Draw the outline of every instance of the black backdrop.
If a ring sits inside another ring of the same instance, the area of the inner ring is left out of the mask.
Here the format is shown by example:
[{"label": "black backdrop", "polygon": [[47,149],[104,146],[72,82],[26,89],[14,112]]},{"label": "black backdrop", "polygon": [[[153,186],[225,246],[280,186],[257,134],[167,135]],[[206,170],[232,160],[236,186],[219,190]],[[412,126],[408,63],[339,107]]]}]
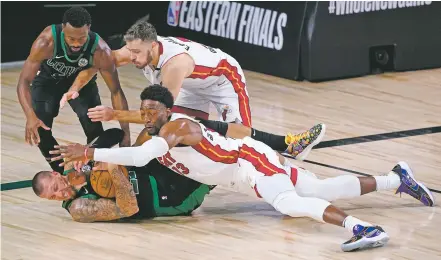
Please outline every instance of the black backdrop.
[{"label": "black backdrop", "polygon": [[[149,20],[156,28],[159,35],[183,37],[222,49],[237,59],[243,68],[282,77],[294,79],[298,78],[301,29],[306,6],[305,2],[221,2],[217,3],[194,2],[192,7],[189,2],[181,2],[185,9],[179,11],[182,18],[178,19],[178,24],[171,25],[167,24],[167,20],[172,17],[173,9],[169,2],[80,2],[90,13],[92,17],[92,30],[108,41],[112,48],[119,47],[120,40],[119,36],[127,30],[138,19],[149,16]],[[49,24],[61,22],[63,13],[69,7],[52,7],[58,4],[62,6],[70,4],[69,2],[2,2],[2,62],[25,60],[34,39]],[[203,27],[201,31],[189,28],[184,28],[189,20],[196,21],[188,17],[192,13],[190,9],[194,10],[196,20],[203,17],[202,22]],[[255,32],[251,38],[256,37],[256,44],[244,42],[251,31]],[[224,32],[220,30],[220,19],[224,20]],[[237,14],[237,22],[228,21],[235,18],[233,14]],[[212,29],[215,34],[219,31],[220,36],[211,34]],[[259,15],[250,16],[251,11]],[[252,24],[255,17],[259,22]],[[246,22],[251,23],[248,30]],[[263,33],[263,38],[258,37]]]},{"label": "black backdrop", "polygon": [[[415,5],[408,8],[382,9],[394,2],[379,1],[376,11],[349,13],[356,9],[356,1],[346,1],[343,14],[330,13],[330,7],[343,4],[337,1],[323,2],[226,2],[182,2],[179,8],[169,2],[158,2],[144,1],[142,2],[2,2],[1,15],[2,23],[1,62],[25,60],[36,37],[45,27],[53,23],[60,23],[64,12],[69,4],[79,4],[85,6],[92,15],[92,29],[99,34],[114,48],[121,47],[121,35],[137,20],[147,16],[162,36],[180,36],[222,49],[237,59],[244,69],[255,71],[291,79],[324,80],[345,77],[365,75],[372,73],[372,48],[386,46],[390,54],[392,62],[386,66],[391,70],[411,70],[425,68],[441,67],[441,2],[423,1],[398,1],[398,5]],[[363,5],[373,8],[374,4],[369,1]],[[251,43],[246,43],[246,38],[252,38]]]}]

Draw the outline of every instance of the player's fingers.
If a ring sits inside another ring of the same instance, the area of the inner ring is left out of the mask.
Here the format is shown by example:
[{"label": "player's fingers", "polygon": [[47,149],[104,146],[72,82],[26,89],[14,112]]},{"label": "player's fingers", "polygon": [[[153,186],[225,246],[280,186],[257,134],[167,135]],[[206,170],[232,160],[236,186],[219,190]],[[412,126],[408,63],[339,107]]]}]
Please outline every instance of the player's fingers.
[{"label": "player's fingers", "polygon": [[79,95],[79,93],[77,92],[73,92],[72,97],[71,95],[71,99],[74,99],[78,97]]},{"label": "player's fingers", "polygon": [[99,121],[103,121],[104,118],[103,117],[101,114],[95,112],[92,114],[93,113],[88,113],[89,118],[92,120]]},{"label": "player's fingers", "polygon": [[107,169],[107,165],[106,164],[101,162],[98,162],[94,164],[93,170],[97,171],[95,170],[105,170]]},{"label": "player's fingers", "polygon": [[63,160],[63,156],[61,155],[59,156],[51,157],[51,161],[53,162],[54,161]]},{"label": "player's fingers", "polygon": [[60,101],[60,109],[62,109],[65,105],[66,101],[67,103],[67,97],[65,93]]},{"label": "player's fingers", "polygon": [[26,143],[27,143],[32,146],[33,145],[31,141],[30,134],[30,133],[27,129],[25,132],[25,139]]},{"label": "player's fingers", "polygon": [[93,108],[89,108],[88,111],[90,112],[99,111],[103,109],[105,107],[102,105],[98,105],[100,106],[97,106]]},{"label": "player's fingers", "polygon": [[99,113],[97,112],[88,112],[87,114],[89,118],[97,118],[99,115]]},{"label": "player's fingers", "polygon": [[38,132],[39,131],[35,128],[36,129],[32,129],[31,134],[31,138],[32,136],[33,141],[35,144],[39,144],[40,142],[40,138]]},{"label": "player's fingers", "polygon": [[83,165],[84,165],[82,161],[75,161],[74,163],[74,167],[76,170],[76,171],[80,172]]},{"label": "player's fingers", "polygon": [[98,116],[102,116],[103,115],[103,111],[92,111],[88,112],[88,115],[97,117]]},{"label": "player's fingers", "polygon": [[59,150],[51,150],[50,149],[49,154],[61,154],[61,151]]},{"label": "player's fingers", "polygon": [[40,127],[41,127],[46,130],[50,130],[51,128],[47,126],[46,126],[44,122],[40,121]]},{"label": "player's fingers", "polygon": [[101,165],[100,166],[96,166],[92,168],[93,171],[106,170],[107,170],[106,167],[105,167]]}]

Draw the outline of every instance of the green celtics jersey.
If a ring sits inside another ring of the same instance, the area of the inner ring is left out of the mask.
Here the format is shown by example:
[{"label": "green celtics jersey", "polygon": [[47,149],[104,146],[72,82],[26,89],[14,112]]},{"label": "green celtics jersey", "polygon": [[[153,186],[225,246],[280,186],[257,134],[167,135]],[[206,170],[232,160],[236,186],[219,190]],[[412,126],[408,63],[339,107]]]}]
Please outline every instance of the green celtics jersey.
[{"label": "green celtics jersey", "polygon": [[[45,79],[53,80],[57,83],[61,82],[72,83],[80,72],[93,66],[93,56],[97,47],[100,38],[97,33],[90,31],[88,35],[87,41],[83,46],[81,50],[78,54],[69,54],[69,47],[65,42],[61,24],[56,25],[51,25],[54,43],[53,57],[43,61],[40,67],[37,77]],[[95,77],[91,80],[96,80],[96,75]]]}]

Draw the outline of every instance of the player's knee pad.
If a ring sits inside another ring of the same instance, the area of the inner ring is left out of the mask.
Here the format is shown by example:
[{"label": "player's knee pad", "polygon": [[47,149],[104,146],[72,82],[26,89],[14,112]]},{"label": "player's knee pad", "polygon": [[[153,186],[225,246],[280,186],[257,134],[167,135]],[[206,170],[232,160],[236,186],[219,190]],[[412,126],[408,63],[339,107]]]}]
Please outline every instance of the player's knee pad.
[{"label": "player's knee pad", "polygon": [[301,196],[308,197],[317,197],[322,193],[327,191],[325,190],[321,190],[323,189],[322,184],[322,180],[318,179],[311,175],[308,171],[301,168],[297,168],[297,176],[296,189],[297,193]]},{"label": "player's knee pad", "polygon": [[323,180],[313,178],[300,171],[299,170],[296,187],[296,190],[300,196],[320,198],[321,199],[329,201],[333,201],[342,198],[348,198],[360,196],[360,183],[358,178],[354,176],[350,175],[345,175],[332,178],[323,179]]},{"label": "player's knee pad", "polygon": [[325,210],[330,204],[329,202],[324,200],[315,198],[301,197],[294,191],[288,191],[278,195],[273,203],[274,208],[283,214],[288,215],[292,217],[309,217],[321,222],[323,222],[323,215]]},{"label": "player's knee pad", "polygon": [[316,192],[318,193],[316,197],[324,199],[330,201],[334,201],[338,199],[351,198],[360,196],[361,192],[360,182],[357,176],[349,175],[343,175],[337,177],[325,179],[320,181],[320,191]]}]

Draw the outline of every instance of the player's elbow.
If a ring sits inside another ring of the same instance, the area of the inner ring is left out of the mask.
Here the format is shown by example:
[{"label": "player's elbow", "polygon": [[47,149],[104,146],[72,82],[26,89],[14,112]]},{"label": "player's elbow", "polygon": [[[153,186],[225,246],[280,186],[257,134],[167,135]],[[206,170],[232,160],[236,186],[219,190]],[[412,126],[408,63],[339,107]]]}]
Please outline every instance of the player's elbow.
[{"label": "player's elbow", "polygon": [[20,92],[25,90],[29,86],[31,82],[30,80],[25,77],[27,76],[20,76],[17,86],[17,93],[21,93]]},{"label": "player's elbow", "polygon": [[139,208],[136,204],[136,206],[132,206],[124,210],[123,215],[124,213],[125,217],[130,217],[134,215],[139,212]]},{"label": "player's elbow", "polygon": [[72,218],[75,222],[86,223],[90,223],[94,222],[93,220],[89,219],[82,218],[78,216],[76,216],[72,214],[71,216]]},{"label": "player's elbow", "polygon": [[69,212],[72,218],[75,222],[86,223],[90,223],[94,222],[94,218],[93,218],[90,216],[85,216],[79,212],[82,210],[78,207],[80,206],[72,205]]}]

